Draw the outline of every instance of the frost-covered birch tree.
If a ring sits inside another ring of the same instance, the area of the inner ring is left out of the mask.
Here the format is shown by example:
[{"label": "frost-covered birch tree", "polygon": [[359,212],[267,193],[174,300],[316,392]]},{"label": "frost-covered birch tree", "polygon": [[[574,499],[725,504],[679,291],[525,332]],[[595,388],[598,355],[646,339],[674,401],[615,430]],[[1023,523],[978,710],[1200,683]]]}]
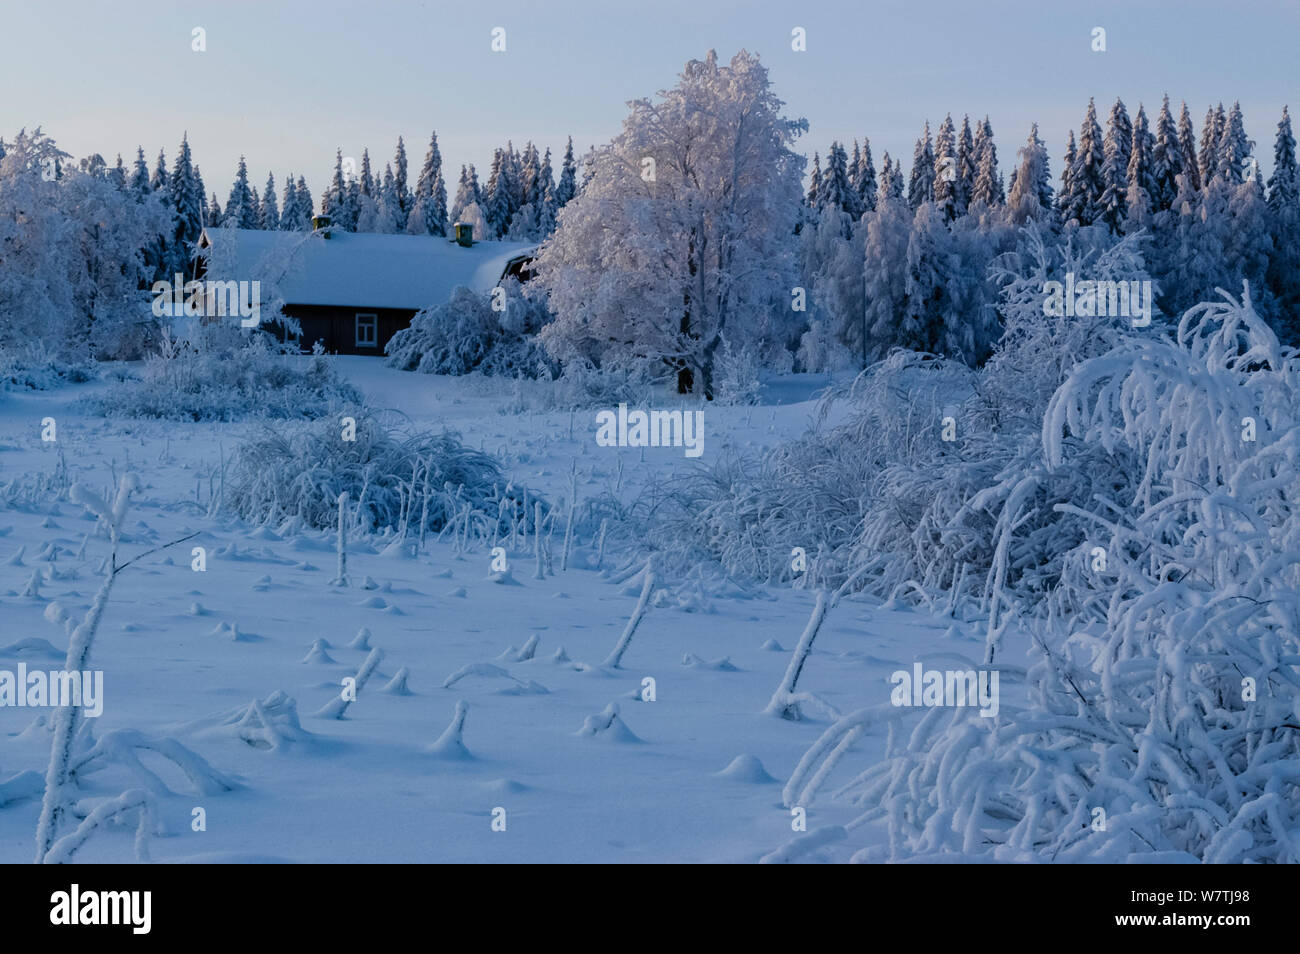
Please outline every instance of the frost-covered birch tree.
[{"label": "frost-covered birch tree", "polygon": [[793,233],[801,212],[801,176],[804,159],[789,148],[807,122],[786,118],[759,58],[743,50],[724,66],[712,50],[705,59],[688,62],[676,86],[652,99],[634,100],[620,135],[594,154],[593,177],[580,194],[561,210],[558,229],[543,246],[534,264],[538,288],[548,295],[557,320],[541,333],[545,345],[559,360],[600,362],[629,356],[674,372],[679,392],[711,395],[716,351],[725,332],[732,339],[749,335],[753,316],[790,299],[795,267]]}]

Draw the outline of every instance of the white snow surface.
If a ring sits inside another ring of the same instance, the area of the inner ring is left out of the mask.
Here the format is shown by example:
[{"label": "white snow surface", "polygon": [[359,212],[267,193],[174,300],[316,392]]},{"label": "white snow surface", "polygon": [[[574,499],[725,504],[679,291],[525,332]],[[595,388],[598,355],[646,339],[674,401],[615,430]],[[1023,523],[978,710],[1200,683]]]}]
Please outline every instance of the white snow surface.
[{"label": "white snow surface", "polygon": [[[26,472],[53,473],[62,449],[71,478],[101,492],[128,469],[142,479],[124,528],[123,559],[196,531],[191,541],[145,557],[119,576],[90,660],[105,673],[104,715],[90,724],[96,740],[117,729],[177,739],[238,788],[202,795],[174,765],[146,750],[141,759],[173,793],[160,799],[150,855],[157,862],[675,862],[842,861],[885,831],[855,831],[851,839],[824,837],[859,811],[826,795],[807,808],[807,836],[793,830],[781,785],[829,722],[819,711],[796,723],[762,714],[813,607],[813,593],[788,587],[756,591],[753,599],[717,598],[702,613],[651,604],[617,670],[599,666],[619,639],[638,598],[591,570],[575,568],[534,580],[530,552],[508,554],[517,587],[492,582],[487,551],[457,555],[449,542],[435,543],[419,558],[385,555],[382,539],[350,541],[350,588],[332,587],[334,536],[305,530],[288,536],[205,513],[210,469],[260,424],[193,424],[93,419],[73,410],[74,400],[105,382],[0,398],[0,486]],[[517,411],[513,384],[402,373],[367,358],[338,358],[342,370],[376,406],[400,409],[418,425],[459,430],[466,444],[500,456],[509,476],[561,500],[575,460],[582,494],[612,489],[622,456],[621,498],[629,501],[650,477],[697,465],[676,449],[596,446],[594,412]],[[59,658],[29,651],[46,639],[61,656],[69,641],[61,619],[79,620],[97,588],[108,545],[94,530],[82,507],[66,502],[0,508],[0,669],[61,666]],[[889,674],[919,662],[942,668],[974,667],[983,650],[979,625],[846,598],[830,612],[798,685],[843,713],[890,701]],[[40,802],[25,773],[45,774],[53,709],[0,708],[0,862],[30,862]],[[769,385],[761,407],[707,407],[704,463],[716,459],[728,442],[751,452],[804,431],[825,377],[788,377]],[[134,827],[129,824],[96,832],[76,857],[87,862],[133,861]],[[118,764],[81,778],[82,814],[139,783]],[[317,716],[368,657],[362,627],[383,661],[340,720]],[[839,783],[884,752],[883,726],[859,737]],[[463,758],[430,752],[464,702]],[[606,712],[615,712],[627,733],[582,733]],[[503,651],[536,635],[532,659],[503,658]],[[1004,710],[1021,691],[1013,675],[1003,673]],[[58,421],[58,444],[41,443],[41,420]],[[193,546],[207,548],[206,572],[190,569]],[[410,695],[382,691],[403,670]],[[39,597],[23,596],[34,570],[40,575]],[[641,701],[644,678],[655,679],[655,701]],[[727,660],[731,666],[683,665],[683,659]],[[1007,654],[1024,658],[1024,643],[1008,637]],[[192,831],[193,811],[206,812],[206,831]],[[505,809],[506,829],[492,830],[496,808]]]}]

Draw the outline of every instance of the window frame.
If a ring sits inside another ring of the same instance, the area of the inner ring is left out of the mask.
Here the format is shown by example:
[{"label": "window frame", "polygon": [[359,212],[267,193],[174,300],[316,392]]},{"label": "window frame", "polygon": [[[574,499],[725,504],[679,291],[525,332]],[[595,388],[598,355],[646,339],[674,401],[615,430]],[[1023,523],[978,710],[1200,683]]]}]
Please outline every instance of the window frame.
[{"label": "window frame", "polygon": [[[354,346],[358,348],[378,348],[378,313],[358,312],[354,314]],[[372,331],[369,340],[363,340],[361,336],[363,327],[367,327]],[[371,319],[364,325],[362,319]]]}]

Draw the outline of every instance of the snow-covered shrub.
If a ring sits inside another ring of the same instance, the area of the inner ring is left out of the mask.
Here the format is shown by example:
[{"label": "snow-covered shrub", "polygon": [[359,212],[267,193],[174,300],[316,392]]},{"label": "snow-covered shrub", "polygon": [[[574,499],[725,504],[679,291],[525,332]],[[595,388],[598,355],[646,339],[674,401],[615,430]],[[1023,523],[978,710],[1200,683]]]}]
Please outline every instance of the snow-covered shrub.
[{"label": "snow-covered shrub", "polygon": [[855,366],[857,359],[837,338],[829,321],[817,319],[812,321],[801,337],[795,359],[798,369],[804,372],[821,373],[842,371]]},{"label": "snow-covered shrub", "polygon": [[206,328],[202,340],[181,342],[164,333],[157,352],[147,358],[140,379],[117,384],[85,402],[91,411],[107,416],[140,417],[190,421],[210,420],[229,421],[250,418],[317,418],[343,406],[361,402],[361,394],[339,376],[330,358],[319,349],[311,356],[298,356],[276,345],[268,335],[223,326]]},{"label": "snow-covered shrub", "polygon": [[45,341],[36,340],[21,348],[7,349],[0,347],[0,392],[7,390],[46,390],[68,383],[77,383],[92,380],[94,376],[92,361],[73,359],[65,353],[53,350]]},{"label": "snow-covered shrub", "polygon": [[440,531],[456,521],[467,521],[467,534],[491,537],[495,531],[508,531],[512,519],[529,520],[522,510],[523,491],[508,483],[495,457],[465,447],[454,433],[407,433],[363,411],[349,410],[356,423],[355,440],[344,440],[339,419],[329,418],[296,427],[270,427],[238,448],[227,483],[225,505],[243,520],[261,524],[295,517],[309,527],[324,530],[337,528],[339,494],[347,493],[354,526],[365,532],[389,528],[399,532]]},{"label": "snow-covered shrub", "polygon": [[635,357],[625,358],[610,356],[599,366],[587,360],[575,356],[568,360],[553,385],[552,403],[559,408],[571,408],[591,406],[611,406],[623,402],[630,404],[648,404],[655,390],[664,388],[669,377],[667,366],[649,364]]},{"label": "snow-covered shrub", "polygon": [[[867,369],[850,386],[829,392],[822,405],[823,419],[835,405],[849,405],[849,417],[834,428],[815,427],[799,440],[771,449],[759,463],[724,460],[707,471],[690,472],[655,489],[640,511],[656,516],[646,524],[644,538],[665,549],[706,553],[735,575],[766,580],[790,578],[790,548],[800,545],[815,562],[818,585],[838,586],[849,575],[872,565],[860,583],[880,594],[934,600],[943,592],[948,606],[967,599],[986,605],[993,581],[1043,594],[1055,585],[1065,561],[1063,541],[1081,542],[1089,531],[1085,521],[1054,509],[1056,503],[1087,503],[1095,481],[1121,486],[1132,469],[1112,459],[1089,459],[1076,470],[1048,472],[1043,468],[1039,432],[1048,400],[1071,371],[1070,353],[1085,358],[1103,353],[1133,333],[1126,318],[1052,318],[1044,314],[1045,283],[1071,273],[1094,280],[1146,280],[1138,236],[1103,245],[1087,233],[1058,247],[1047,245],[1035,224],[1023,230],[1020,249],[996,262],[993,276],[1002,286],[1000,317],[1005,333],[994,356],[978,371],[959,362],[899,349]],[[1006,501],[1014,494],[1024,508],[1013,535],[1000,535]]]},{"label": "snow-covered shrub", "polygon": [[759,378],[760,365],[759,350],[752,342],[734,344],[726,335],[722,335],[716,358],[714,382],[714,400],[725,405],[757,404],[762,388]]},{"label": "snow-covered shrub", "polygon": [[407,328],[399,330],[387,345],[388,362],[392,367],[424,373],[461,375],[477,370],[487,375],[514,377],[536,377],[550,362],[534,336],[549,319],[544,302],[522,296],[516,279],[508,278],[502,282],[504,308],[500,311],[493,309],[491,297],[476,293],[464,286],[456,287],[448,301],[418,313]]},{"label": "snow-covered shrub", "polygon": [[[1028,707],[991,722],[966,709],[932,709],[911,734],[891,733],[888,757],[840,789],[868,809],[863,818],[888,820],[891,855],[989,854],[1004,860],[1123,861],[1138,855],[1209,862],[1300,862],[1300,855],[1300,508],[1300,355],[1283,347],[1252,306],[1247,297],[1203,304],[1184,314],[1174,338],[1138,335],[1074,368],[1053,395],[1042,421],[1043,466],[1048,474],[1070,469],[1087,475],[1091,490],[1053,508],[1086,522],[1105,559],[1067,561],[1044,618],[1035,621]],[[835,723],[809,751],[785,790],[788,803],[807,805],[856,728],[889,713],[863,709]],[[1090,468],[1105,459],[1132,476],[1118,487]],[[1003,518],[1018,524],[1023,507],[1011,494]]]}]

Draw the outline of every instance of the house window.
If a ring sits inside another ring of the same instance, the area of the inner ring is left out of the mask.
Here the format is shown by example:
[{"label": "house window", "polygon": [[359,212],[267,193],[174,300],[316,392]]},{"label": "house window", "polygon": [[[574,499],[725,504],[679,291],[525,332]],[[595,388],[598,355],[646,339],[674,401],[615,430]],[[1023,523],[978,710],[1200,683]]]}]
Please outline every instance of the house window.
[{"label": "house window", "polygon": [[377,348],[377,314],[369,313],[357,313],[355,319],[355,326],[356,330],[355,339],[356,347]]}]

